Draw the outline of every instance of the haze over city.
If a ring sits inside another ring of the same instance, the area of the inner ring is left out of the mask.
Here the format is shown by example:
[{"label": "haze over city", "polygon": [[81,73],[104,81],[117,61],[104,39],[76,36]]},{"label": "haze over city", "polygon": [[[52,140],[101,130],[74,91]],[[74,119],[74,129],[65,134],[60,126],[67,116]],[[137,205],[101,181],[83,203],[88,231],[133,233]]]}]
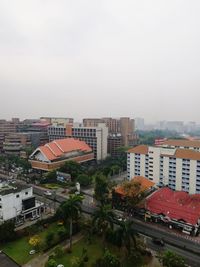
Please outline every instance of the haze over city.
[{"label": "haze over city", "polygon": [[0,114],[0,118],[9,118],[13,117],[30,118],[44,116],[64,116],[73,117],[79,120],[84,117],[120,116],[143,117],[148,121],[169,120],[199,121],[199,100],[200,70],[199,63],[200,59],[199,48],[200,36],[199,32],[200,20],[199,14],[200,2],[196,0],[191,1],[181,0],[162,1],[158,0],[128,1],[106,1],[82,0],[72,1],[2,0],[0,4]]}]

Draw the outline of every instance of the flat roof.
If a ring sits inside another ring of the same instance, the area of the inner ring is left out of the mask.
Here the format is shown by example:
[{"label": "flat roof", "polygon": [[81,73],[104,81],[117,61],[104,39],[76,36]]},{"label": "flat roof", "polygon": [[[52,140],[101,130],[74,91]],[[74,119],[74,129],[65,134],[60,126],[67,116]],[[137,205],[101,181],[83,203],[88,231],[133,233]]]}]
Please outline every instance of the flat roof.
[{"label": "flat roof", "polygon": [[0,195],[4,196],[9,194],[14,193],[21,192],[23,190],[27,190],[25,189],[31,188],[31,186],[19,184],[17,183],[14,184],[10,183],[9,184],[1,188],[0,189]]},{"label": "flat roof", "polygon": [[18,264],[7,255],[3,252],[1,250],[0,255],[0,266],[3,267],[20,267],[20,265]]}]

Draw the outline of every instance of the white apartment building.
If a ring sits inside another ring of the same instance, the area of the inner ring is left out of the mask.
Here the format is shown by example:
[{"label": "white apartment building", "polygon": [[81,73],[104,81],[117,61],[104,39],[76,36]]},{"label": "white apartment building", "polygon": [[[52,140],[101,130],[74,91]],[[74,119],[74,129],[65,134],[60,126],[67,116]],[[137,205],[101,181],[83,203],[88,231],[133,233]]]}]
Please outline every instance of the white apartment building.
[{"label": "white apartment building", "polygon": [[200,145],[200,141],[171,140],[167,140],[162,146],[154,146],[140,145],[129,150],[127,154],[127,172],[128,180],[136,176],[143,176],[154,182],[158,185],[168,185],[172,189],[179,191],[185,191],[191,194],[200,193],[200,151],[199,153]]},{"label": "white apartment building", "polygon": [[15,223],[22,221],[23,221],[27,218],[31,218],[40,216],[42,204],[41,202],[36,201],[34,196],[33,195],[33,191],[32,187],[25,186],[23,185],[9,184],[5,181],[0,181],[0,223],[4,223],[3,222],[8,220],[15,219]]},{"label": "white apartment building", "polygon": [[62,139],[67,137],[71,137],[76,138],[82,141],[85,141],[92,149],[94,153],[94,156],[96,160],[102,160],[106,158],[108,154],[107,153],[107,145],[108,133],[108,129],[104,123],[99,123],[97,127],[84,127],[81,125],[69,125],[71,124],[61,126],[59,125],[54,124],[54,125],[48,127],[48,131],[49,141],[52,141],[58,139]]}]

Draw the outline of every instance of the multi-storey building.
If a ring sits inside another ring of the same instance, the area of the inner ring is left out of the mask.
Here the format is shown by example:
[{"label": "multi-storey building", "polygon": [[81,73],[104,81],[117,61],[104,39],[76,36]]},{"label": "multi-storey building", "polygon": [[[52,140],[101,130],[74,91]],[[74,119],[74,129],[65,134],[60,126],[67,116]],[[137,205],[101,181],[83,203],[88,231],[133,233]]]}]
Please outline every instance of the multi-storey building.
[{"label": "multi-storey building", "polygon": [[151,146],[141,145],[133,148],[128,151],[127,156],[127,162],[128,180],[135,176],[143,176],[154,182],[158,185],[168,185],[171,189],[188,192],[191,194],[200,193],[200,141],[176,140],[168,140],[161,146]]},{"label": "multi-storey building", "polygon": [[12,154],[19,155],[21,151],[28,147],[31,147],[31,136],[27,133],[11,133],[13,134],[8,134],[5,136],[5,140],[3,143],[3,149],[4,153],[8,154]]},{"label": "multi-storey building", "polygon": [[86,142],[92,149],[94,153],[94,156],[96,160],[102,160],[106,158],[107,156],[107,146],[108,130],[105,124],[99,123],[97,127],[84,127],[79,125],[79,126],[74,127],[73,125],[69,124],[61,126],[55,124],[49,127],[48,129],[49,141],[52,141],[58,139],[62,139],[68,137],[72,137]]},{"label": "multi-storey building", "polygon": [[20,123],[19,119],[14,118],[10,121],[2,120],[0,120],[0,152],[3,148],[3,143],[5,139],[5,136],[8,134],[17,132],[17,127],[18,127]]},{"label": "multi-storey building", "polygon": [[4,223],[2,222],[9,220],[14,219],[16,223],[24,220],[27,218],[37,217],[40,215],[43,204],[35,199],[35,196],[33,195],[33,191],[32,187],[12,183],[10,184],[6,181],[1,180],[0,183],[0,223]]},{"label": "multi-storey building", "polygon": [[[133,146],[138,143],[137,142],[137,136],[135,133],[135,129],[134,120],[127,117],[122,117],[118,119],[107,117],[109,118],[104,117],[106,118],[100,118],[94,119],[90,118],[86,119],[83,119],[83,125],[86,127],[95,127],[100,123],[105,123],[108,128],[109,137],[108,138],[108,152],[111,156],[115,156],[116,152],[119,147],[119,142],[121,146]],[[118,137],[121,136],[120,138]]]},{"label": "multi-storey building", "polygon": [[73,124],[74,121],[73,118],[56,117],[42,117],[39,119],[46,121],[50,124],[64,125],[69,124]]}]

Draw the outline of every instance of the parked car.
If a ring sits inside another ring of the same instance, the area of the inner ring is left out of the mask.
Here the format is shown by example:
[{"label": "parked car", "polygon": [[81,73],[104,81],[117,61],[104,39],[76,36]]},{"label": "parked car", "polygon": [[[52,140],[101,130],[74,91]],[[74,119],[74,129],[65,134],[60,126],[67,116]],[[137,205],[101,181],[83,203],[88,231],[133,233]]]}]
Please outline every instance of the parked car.
[{"label": "parked car", "polygon": [[49,191],[45,191],[44,194],[48,196],[51,196],[53,194]]},{"label": "parked car", "polygon": [[158,238],[153,238],[152,241],[153,243],[160,246],[164,246],[165,244],[163,240]]},{"label": "parked car", "polygon": [[64,267],[64,265],[62,264],[58,264],[57,267]]}]

